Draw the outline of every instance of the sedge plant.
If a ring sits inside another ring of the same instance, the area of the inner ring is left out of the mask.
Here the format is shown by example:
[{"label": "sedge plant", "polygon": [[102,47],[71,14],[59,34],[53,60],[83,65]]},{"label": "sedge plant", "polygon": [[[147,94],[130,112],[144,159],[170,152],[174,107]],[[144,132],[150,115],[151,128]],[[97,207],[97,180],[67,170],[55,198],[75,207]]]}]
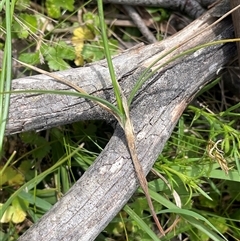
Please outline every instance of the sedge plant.
[{"label": "sedge plant", "polygon": [[[154,74],[161,68],[176,59],[189,54],[199,49],[213,45],[236,41],[237,39],[216,41],[214,42],[201,45],[186,51],[170,59],[170,60],[154,69],[150,74],[148,70],[155,66],[160,59],[173,52],[176,48],[172,49],[165,54],[161,56],[153,63],[149,67],[141,76],[130,94],[129,98],[125,97],[116,79],[113,65],[111,59],[105,27],[102,3],[102,1],[98,0],[98,6],[103,40],[104,44],[105,53],[108,65],[117,104],[116,106],[103,99],[90,95],[81,88],[62,78],[32,66],[22,63],[24,65],[39,72],[47,75],[75,89],[78,93],[62,91],[44,91],[36,90],[36,92],[41,93],[68,94],[82,97],[93,101],[113,115],[118,121],[125,133],[126,138],[130,154],[132,158],[137,175],[142,188],[147,198],[148,203],[154,219],[160,231],[164,236],[164,231],[161,226],[154,211],[152,203],[148,189],[147,182],[137,156],[134,131],[129,112],[130,105],[135,95],[147,79]],[[185,212],[161,196],[159,195],[154,198],[164,204],[170,211],[183,216],[186,220],[190,222],[197,228],[204,229],[199,220],[207,223],[212,229],[219,233],[207,220],[200,216],[195,217],[197,213]],[[205,229],[205,232],[214,240],[222,240],[217,234],[209,229]],[[14,197],[13,195],[2,207],[2,214],[6,209],[7,205],[9,205]],[[10,94],[8,88],[0,91],[5,94]],[[16,192],[16,196],[24,189],[25,185]],[[126,207],[126,211],[131,215],[133,215],[130,209]],[[156,241],[157,237],[153,233],[149,232]],[[24,91],[25,93],[34,92],[33,90],[29,91]],[[42,178],[50,172],[42,174]],[[53,166],[50,171],[52,171],[57,167]],[[32,184],[37,182],[35,180]],[[18,93],[16,90],[14,93]]]},{"label": "sedge plant", "polygon": [[6,18],[6,41],[4,51],[3,59],[3,63],[0,72],[0,90],[1,92],[5,92],[5,94],[0,95],[0,114],[1,112],[0,119],[0,157],[1,157],[3,150],[3,144],[5,129],[7,121],[8,113],[10,98],[10,93],[7,92],[9,92],[11,88],[12,70],[12,55],[11,57],[12,49],[11,27],[11,25],[13,16],[15,1],[10,2],[6,0],[1,2],[0,9],[2,11],[5,4]]}]

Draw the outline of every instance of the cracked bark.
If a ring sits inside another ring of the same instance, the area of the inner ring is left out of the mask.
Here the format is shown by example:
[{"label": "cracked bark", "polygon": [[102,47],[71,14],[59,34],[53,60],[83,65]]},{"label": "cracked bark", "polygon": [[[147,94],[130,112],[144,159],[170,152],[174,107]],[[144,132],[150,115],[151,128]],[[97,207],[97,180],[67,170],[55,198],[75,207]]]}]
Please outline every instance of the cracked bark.
[{"label": "cracked bark", "polygon": [[[36,240],[40,241],[69,240],[94,240],[126,203],[135,191],[138,185],[134,169],[127,149],[123,132],[118,125],[113,136],[103,151],[92,165],[62,199],[37,223],[21,236],[18,240]],[[148,173],[170,135],[176,123],[187,105],[194,95],[208,82],[215,77],[216,71],[236,55],[236,47],[234,43],[214,46],[199,50],[188,56],[178,60],[161,69],[151,78],[144,85],[134,100],[131,110],[131,114],[136,135],[138,152],[144,171]],[[33,129],[38,130],[83,119],[101,118],[109,120],[110,116],[91,103],[75,97],[44,95],[12,95],[7,132],[11,133]],[[124,90],[128,93],[139,75],[150,63],[160,55],[192,37],[196,32],[207,28],[215,19],[209,12],[192,23],[186,28],[174,36],[164,41],[147,46],[141,46],[113,58],[118,78]],[[113,96],[105,60],[89,66],[58,73],[73,81],[90,93],[112,100]],[[181,52],[195,45],[219,39],[233,38],[233,29],[230,19],[226,19],[215,26],[207,30],[181,47]],[[13,89],[43,89],[69,89],[45,76],[39,75],[13,81]]]},{"label": "cracked bark", "polygon": [[[232,15],[233,24],[235,32],[235,37],[238,38],[240,37],[240,10],[239,8],[233,12]],[[238,0],[230,0],[230,5],[232,9],[237,6],[240,5],[240,1]],[[237,44],[238,56],[238,60],[240,57],[240,42],[235,43]],[[239,62],[239,68],[240,66],[240,60]]]}]

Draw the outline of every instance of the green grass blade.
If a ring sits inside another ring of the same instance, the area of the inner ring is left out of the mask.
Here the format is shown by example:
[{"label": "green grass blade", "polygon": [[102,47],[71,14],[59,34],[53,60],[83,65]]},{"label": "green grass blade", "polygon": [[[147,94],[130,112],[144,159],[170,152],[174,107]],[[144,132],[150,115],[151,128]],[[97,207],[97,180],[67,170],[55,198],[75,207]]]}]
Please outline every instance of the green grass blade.
[{"label": "green grass blade", "polygon": [[53,172],[60,166],[65,162],[69,160],[70,157],[76,154],[79,150],[79,147],[72,152],[72,153],[60,160],[48,169],[40,174],[23,185],[11,195],[8,199],[2,206],[0,209],[0,220],[8,207],[17,196],[25,189],[30,190],[33,188],[40,182],[48,175]]},{"label": "green grass blade", "polygon": [[6,94],[6,93],[15,94],[31,93],[46,94],[47,94],[66,95],[79,97],[96,102],[99,102],[111,109],[114,115],[115,116],[119,116],[117,117],[123,118],[123,115],[116,106],[106,100],[92,95],[81,93],[75,91],[55,90],[18,90],[16,91],[8,91],[0,92],[0,96]]},{"label": "green grass blade", "polygon": [[165,64],[165,63],[155,70],[156,71],[150,72],[150,69],[160,60],[165,57],[169,54],[173,52],[173,51],[177,49],[177,47],[174,47],[161,56],[150,65],[148,67],[141,75],[131,91],[129,96],[128,99],[128,106],[130,106],[134,97],[138,91],[147,80],[156,73],[158,69],[166,65]]},{"label": "green grass blade", "polygon": [[222,117],[227,116],[231,116],[229,115],[234,116],[238,116],[239,118],[240,114],[240,113],[235,112],[237,113],[232,113],[232,111],[236,110],[237,112],[237,110],[240,106],[240,102],[238,103],[237,104],[232,106],[223,112],[220,113],[221,118]]},{"label": "green grass blade", "polygon": [[156,241],[160,241],[160,240],[157,236],[148,226],[132,209],[127,205],[124,207],[124,211],[127,212],[130,217],[137,222],[137,223],[142,229],[143,230],[152,238],[152,240]]},{"label": "green grass blade", "polygon": [[6,1],[7,0],[2,0],[0,3],[0,12],[1,12]]},{"label": "green grass blade", "polygon": [[102,0],[98,0],[97,3],[98,3],[98,7],[100,23],[102,33],[102,37],[104,46],[104,49],[108,65],[109,72],[111,77],[112,83],[113,86],[116,99],[118,108],[122,114],[124,113],[121,96],[121,93],[119,85],[116,79],[114,68],[111,57],[106,30],[104,18],[103,5]]},{"label": "green grass blade", "polygon": [[139,78],[139,79],[134,86],[129,96],[128,101],[128,105],[130,106],[134,97],[139,89],[140,89],[145,82],[156,73],[161,68],[174,61],[179,58],[183,57],[196,51],[200,49],[216,45],[221,44],[240,41],[240,38],[237,38],[233,39],[228,39],[215,41],[197,46],[187,50],[173,57],[169,60],[165,62],[156,68],[151,73],[150,70],[157,62],[165,57],[169,54],[171,53],[179,47],[175,47],[171,49],[161,56],[148,67]]},{"label": "green grass blade", "polygon": [[199,230],[206,234],[211,240],[216,241],[228,241],[218,230],[218,234],[222,236],[224,238],[219,237],[219,236],[207,227],[202,223],[198,221],[198,220],[194,218],[189,216],[185,216],[183,215],[184,218],[195,227]]},{"label": "green grass blade", "polygon": [[[3,62],[2,67],[0,87],[0,91],[2,92],[6,91],[10,91],[11,86],[12,62],[12,55],[11,57],[12,49],[11,27],[12,18],[11,9],[11,5],[13,9],[14,4],[14,0],[11,4],[9,0],[5,2],[6,18],[6,40],[4,50]],[[6,124],[7,122],[8,113],[10,98],[10,94],[8,93],[4,93],[6,94],[0,96],[0,111],[1,115],[0,118],[0,156],[2,155],[3,147],[3,142]]]},{"label": "green grass blade", "polygon": [[21,192],[20,192],[18,196],[24,200],[27,201],[32,204],[40,208],[45,211],[49,211],[51,208],[52,206],[53,205],[43,199],[35,196],[28,192],[28,193],[24,191],[23,191]]},{"label": "green grass blade", "polygon": [[[167,210],[163,210],[157,213],[166,213],[170,212],[181,215],[185,219],[191,224],[212,237],[211,238],[215,237],[214,238],[213,240],[219,241],[221,240],[222,241],[224,239],[219,238],[219,236],[210,230],[203,224],[198,221],[199,220],[203,221],[217,233],[224,238],[224,237],[208,220],[201,215],[195,212],[189,210],[178,208],[176,205],[157,193],[151,190],[149,190],[149,192],[151,196],[151,198],[162,204],[164,206],[168,208]],[[204,229],[204,228],[206,228],[205,232]],[[194,223],[193,221],[194,218]]]},{"label": "green grass blade", "polygon": [[220,170],[213,170],[208,174],[207,178],[212,178],[224,180],[228,180],[238,182],[240,182],[240,178],[239,173],[237,170],[229,170],[229,172],[227,175],[224,171]]},{"label": "green grass blade", "polygon": [[[177,208],[175,209],[169,209],[160,211],[159,213],[170,213],[179,214],[191,224],[200,230],[205,233],[211,238],[216,241],[223,240],[222,238],[215,234],[217,233],[220,235],[226,240],[224,236],[205,218],[201,215],[195,212],[189,210]],[[205,224],[204,226],[204,222],[216,232],[216,233],[215,233],[207,228]],[[200,222],[199,221],[199,220],[203,221],[202,223]]]}]

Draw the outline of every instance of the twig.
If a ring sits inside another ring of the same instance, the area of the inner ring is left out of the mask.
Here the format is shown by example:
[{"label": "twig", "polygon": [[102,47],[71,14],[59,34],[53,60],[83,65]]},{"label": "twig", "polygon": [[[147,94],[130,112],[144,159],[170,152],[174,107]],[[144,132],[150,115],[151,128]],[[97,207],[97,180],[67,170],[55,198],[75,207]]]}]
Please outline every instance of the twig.
[{"label": "twig", "polygon": [[135,1],[137,0],[104,0],[104,2],[108,2],[110,3],[128,5],[149,6],[153,6],[166,8],[175,10],[179,10],[186,13],[189,16],[194,19],[197,18],[203,14],[206,10],[201,6],[197,0],[157,0],[151,1],[141,0]]},{"label": "twig", "polygon": [[148,28],[145,24],[141,17],[134,8],[128,5],[124,5],[124,9],[126,10],[128,14],[131,18],[142,34],[147,40],[149,43],[153,43],[157,42],[157,40],[153,34]]}]

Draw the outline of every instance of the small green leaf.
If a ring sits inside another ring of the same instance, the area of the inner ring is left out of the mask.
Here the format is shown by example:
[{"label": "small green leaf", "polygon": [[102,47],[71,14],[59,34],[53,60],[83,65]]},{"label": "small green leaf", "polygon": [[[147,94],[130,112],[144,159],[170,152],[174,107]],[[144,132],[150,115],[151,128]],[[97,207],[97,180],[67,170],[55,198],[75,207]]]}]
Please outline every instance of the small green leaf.
[{"label": "small green leaf", "polygon": [[70,67],[63,59],[74,60],[75,56],[74,49],[72,46],[68,46],[65,42],[61,41],[59,43],[54,46],[45,48],[43,49],[43,53],[45,57],[48,62],[49,67],[53,70],[64,70],[70,68]]},{"label": "small green leaf", "polygon": [[56,57],[58,58],[48,58],[48,64],[49,68],[55,71],[61,70],[65,70],[70,68],[70,67],[63,59]]},{"label": "small green leaf", "polygon": [[59,18],[61,15],[60,8],[59,8],[55,5],[53,0],[47,0],[46,3],[46,7],[48,15],[49,16],[53,18]]},{"label": "small green leaf", "polygon": [[219,198],[217,194],[214,195],[214,194],[211,195],[212,199],[213,200],[210,200],[207,198],[201,195],[199,196],[199,200],[202,207],[210,208],[214,209],[215,208],[219,205]]},{"label": "small green leaf", "polygon": [[92,62],[103,59],[105,55],[104,52],[104,50],[100,48],[97,44],[97,42],[94,46],[94,43],[90,43],[92,44],[86,44],[83,46],[82,55],[86,62],[87,60],[88,64],[90,62]]},{"label": "small green leaf", "polygon": [[36,33],[38,28],[37,24],[37,20],[35,15],[25,14],[21,14],[20,17],[20,21],[21,19],[24,23],[29,29],[29,31],[33,32],[31,33]]},{"label": "small green leaf", "polygon": [[37,133],[33,132],[24,132],[26,133],[21,133],[20,137],[24,142],[32,145],[37,146],[32,153],[33,157],[36,158],[42,158],[46,156],[49,152],[51,148],[50,149],[50,144],[48,143],[46,139],[38,135]]},{"label": "small green leaf", "polygon": [[38,51],[34,53],[24,53],[20,54],[19,59],[20,61],[30,64],[35,65],[40,63],[39,51]]},{"label": "small green leaf", "polygon": [[74,0],[69,0],[65,1],[59,0],[48,0],[46,1],[46,5],[47,11],[49,16],[53,18],[59,18],[61,15],[61,9],[71,11],[75,10],[74,9]]},{"label": "small green leaf", "polygon": [[[24,181],[24,176],[15,169],[9,166],[4,170],[4,171],[1,176],[0,181],[0,186],[1,186],[7,182],[9,186],[20,186]],[[0,167],[0,171],[2,168],[3,167]]]},{"label": "small green leaf", "polygon": [[33,177],[34,179],[34,172],[36,171],[32,170],[31,169],[32,165],[31,160],[23,160],[25,161],[21,161],[21,163],[19,167],[18,168],[19,172],[24,175],[26,181],[31,180]]},{"label": "small green leaf", "polygon": [[101,35],[99,30],[100,24],[99,16],[90,12],[88,12],[83,15],[83,20],[88,28],[96,35]]},{"label": "small green leaf", "polygon": [[28,34],[36,33],[37,29],[38,29],[36,16],[35,15],[25,14],[22,13],[18,15],[18,20],[15,20],[13,23],[13,32],[15,32],[19,38],[24,39],[28,37],[30,35]]},{"label": "small green leaf", "polygon": [[79,136],[81,136],[84,138],[81,140],[85,140],[85,141],[89,140],[89,137],[94,138],[96,137],[97,126],[93,123],[95,122],[88,121],[84,121],[84,122],[73,123],[73,125],[72,125],[74,129],[75,134]]},{"label": "small green leaf", "polygon": [[152,16],[154,21],[160,21],[167,20],[169,18],[169,14],[168,11],[164,10],[166,9],[155,7],[149,7],[145,9],[149,12],[149,14],[153,15]]},{"label": "small green leaf", "polygon": [[[98,42],[93,42],[90,44],[85,44],[83,48],[82,55],[87,62],[92,62],[103,59],[105,56],[103,45],[102,41]],[[117,53],[118,44],[116,40],[112,39],[110,39],[109,42],[110,51],[111,55],[113,55]]]},{"label": "small green leaf", "polygon": [[15,33],[20,39],[24,39],[28,37],[29,34],[27,30],[22,28],[22,27],[18,22],[14,21],[12,25],[12,30],[14,35]]},{"label": "small green leaf", "polygon": [[26,10],[27,8],[27,6],[28,8],[30,4],[30,0],[17,0],[15,5],[15,9],[19,10],[20,11]]},{"label": "small green leaf", "polygon": [[26,133],[21,133],[20,136],[23,142],[24,141],[26,143],[30,144],[34,144],[36,139],[38,138],[37,134],[34,132],[24,132]]},{"label": "small green leaf", "polygon": [[60,41],[56,46],[56,52],[57,56],[64,59],[73,60],[75,57],[74,48],[71,46],[67,45],[64,41]]},{"label": "small green leaf", "polygon": [[219,231],[219,232],[223,234],[227,232],[228,228],[226,221],[226,219],[222,217],[210,217],[209,220]]}]

